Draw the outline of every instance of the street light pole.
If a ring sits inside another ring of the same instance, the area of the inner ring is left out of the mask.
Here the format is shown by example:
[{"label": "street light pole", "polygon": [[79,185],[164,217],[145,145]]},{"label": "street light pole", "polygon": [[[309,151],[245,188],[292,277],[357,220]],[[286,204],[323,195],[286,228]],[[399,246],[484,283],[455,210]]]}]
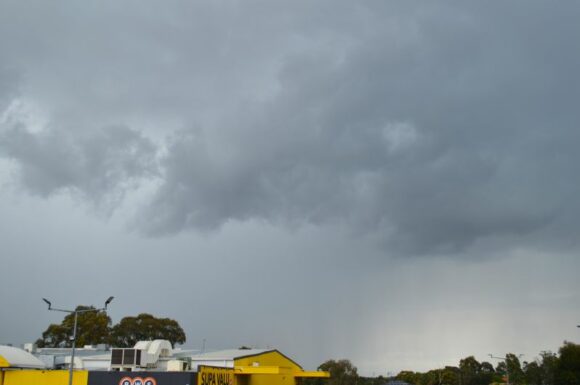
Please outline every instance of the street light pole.
[{"label": "street light pole", "polygon": [[69,366],[69,385],[72,385],[73,381],[73,375],[74,363],[75,355],[76,339],[77,329],[78,311],[74,311],[74,325],[73,330],[72,345],[71,360]]},{"label": "street light pole", "polygon": [[489,354],[490,358],[499,359],[504,360],[506,364],[506,385],[509,385],[509,369],[507,363],[507,357],[498,357],[494,356],[491,354]]},{"label": "street light pole", "polygon": [[45,298],[41,298],[48,306],[48,311],[55,311],[62,312],[70,314],[74,314],[74,324],[73,329],[72,344],[71,361],[69,367],[69,385],[73,385],[73,373],[75,353],[76,343],[77,330],[78,318],[78,314],[93,311],[106,311],[108,306],[115,297],[111,296],[105,302],[104,307],[96,309],[91,308],[87,309],[78,310],[78,309],[73,310],[53,308],[51,302]]},{"label": "street light pole", "polygon": [[[505,357],[498,357],[494,356],[491,354],[489,354],[490,357],[496,359],[504,360],[505,361],[506,371],[506,385],[510,385],[509,382],[509,373],[508,360],[507,356]],[[519,360],[523,355],[521,354],[517,356]]]}]

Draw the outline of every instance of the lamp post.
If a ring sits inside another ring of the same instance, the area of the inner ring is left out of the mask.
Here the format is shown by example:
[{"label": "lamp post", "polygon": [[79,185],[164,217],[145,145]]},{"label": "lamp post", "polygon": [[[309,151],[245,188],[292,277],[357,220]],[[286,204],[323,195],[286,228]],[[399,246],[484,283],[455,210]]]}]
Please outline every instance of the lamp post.
[{"label": "lamp post", "polygon": [[111,296],[105,301],[104,307],[96,309],[90,308],[92,309],[73,310],[53,308],[51,302],[45,298],[41,298],[48,306],[48,311],[55,311],[62,312],[70,314],[74,314],[74,324],[73,329],[72,344],[71,361],[69,367],[69,385],[72,385],[73,381],[73,372],[75,353],[76,342],[77,326],[78,314],[93,311],[106,311],[108,306],[115,297]]}]

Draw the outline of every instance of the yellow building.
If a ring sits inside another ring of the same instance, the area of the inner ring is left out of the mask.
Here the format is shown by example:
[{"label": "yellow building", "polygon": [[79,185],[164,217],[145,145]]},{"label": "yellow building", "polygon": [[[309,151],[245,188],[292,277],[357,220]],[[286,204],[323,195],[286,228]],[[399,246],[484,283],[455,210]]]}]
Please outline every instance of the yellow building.
[{"label": "yellow building", "polygon": [[[330,373],[318,371],[304,371],[301,366],[277,350],[245,349],[235,349],[199,354],[179,358],[188,364],[188,368],[179,366],[165,370],[101,371],[75,370],[73,385],[298,385],[303,378],[328,378]],[[19,349],[12,348],[8,349],[0,349],[0,385],[68,385],[68,370],[43,370],[43,363],[30,354]]]},{"label": "yellow building", "polygon": [[[246,349],[237,349],[235,350],[227,350],[207,353],[192,356],[192,365],[216,367],[220,367],[233,369],[234,379],[234,385],[294,385],[303,378],[329,378],[328,372],[314,371],[304,371],[300,365],[283,354],[276,350]],[[215,385],[213,384],[203,384],[198,381],[198,385]],[[201,374],[204,370],[198,370]]]}]

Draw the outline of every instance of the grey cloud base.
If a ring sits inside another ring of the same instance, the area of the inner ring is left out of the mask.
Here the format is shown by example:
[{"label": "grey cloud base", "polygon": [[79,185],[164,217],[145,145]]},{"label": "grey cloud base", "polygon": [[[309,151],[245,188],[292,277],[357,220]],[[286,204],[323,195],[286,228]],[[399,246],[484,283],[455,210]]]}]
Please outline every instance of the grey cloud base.
[{"label": "grey cloud base", "polygon": [[[79,35],[96,39],[95,52],[89,54],[68,42],[54,48],[57,53],[67,48],[80,51],[73,68],[87,68],[96,54],[111,49],[119,55],[105,66],[95,66],[86,89],[78,93],[76,73],[56,72],[64,92],[36,82],[43,71],[23,64],[20,93],[48,106],[56,129],[34,134],[21,126],[2,129],[0,154],[17,162],[22,187],[43,197],[62,190],[79,191],[93,202],[132,199],[130,186],[154,179],[160,184],[151,201],[140,209],[138,223],[144,234],[160,236],[190,229],[205,231],[217,229],[229,221],[263,220],[280,226],[346,224],[355,234],[371,234],[392,255],[425,255],[462,253],[472,247],[515,247],[531,244],[539,248],[577,247],[572,229],[577,225],[579,183],[574,168],[578,162],[580,85],[576,73],[580,58],[575,42],[579,27],[573,20],[580,7],[570,2],[556,9],[545,2],[514,2],[488,5],[415,2],[350,4],[332,2],[288,4],[276,8],[255,2],[243,7],[190,6],[180,12],[164,6],[164,14],[151,20],[152,6],[136,10],[130,28],[113,16],[106,32],[89,23]],[[35,54],[56,66],[61,60],[48,51]],[[7,50],[25,57],[31,54],[0,40]],[[135,120],[151,122],[151,132],[140,132]],[[207,39],[199,37],[200,25],[206,25]],[[115,30],[128,40],[110,40]],[[162,125],[174,117],[178,122],[173,128]],[[208,20],[227,27],[224,31],[211,26]],[[87,129],[86,120],[95,120],[90,126],[107,128]],[[12,77],[0,76],[1,85]],[[147,139],[151,133],[164,139]],[[57,12],[51,18],[67,18]],[[89,17],[81,9],[78,17]],[[124,47],[134,56],[122,54]]]},{"label": "grey cloud base", "polygon": [[152,143],[135,131],[123,126],[101,128],[85,136],[74,135],[74,131],[60,130],[37,133],[31,133],[20,127],[15,127],[3,133],[0,137],[0,153],[17,162],[20,184],[29,192],[45,197],[64,191],[78,194],[100,206],[113,208],[120,203],[126,190],[137,184],[139,178],[154,176],[156,171],[155,148]]}]

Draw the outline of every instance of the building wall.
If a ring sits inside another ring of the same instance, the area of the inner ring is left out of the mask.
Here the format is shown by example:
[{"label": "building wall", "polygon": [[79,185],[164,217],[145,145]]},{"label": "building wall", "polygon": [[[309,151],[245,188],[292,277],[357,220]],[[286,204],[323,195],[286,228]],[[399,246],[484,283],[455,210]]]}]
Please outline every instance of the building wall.
[{"label": "building wall", "polygon": [[262,374],[236,375],[238,384],[249,385],[296,385],[296,380],[293,373],[302,371],[302,368],[297,364],[277,351],[273,351],[253,356],[241,358],[235,360],[235,366],[255,366],[256,363],[259,367],[264,366],[280,367],[280,374]]},{"label": "building wall", "polygon": [[[66,370],[52,370],[48,371],[42,370],[13,370],[4,372],[4,380],[3,385],[57,385],[68,384],[69,372]],[[88,372],[84,371],[75,371],[73,377],[73,385],[87,385],[88,376]]]},{"label": "building wall", "polygon": [[156,385],[197,385],[197,373],[189,372],[157,372],[153,371],[133,372],[101,372],[95,371],[93,372],[89,372],[88,381],[88,385],[122,385],[128,383],[132,385],[138,384],[137,379],[141,385],[157,384]]},{"label": "building wall", "polygon": [[295,377],[291,374],[251,374],[248,380],[247,385],[296,385]]},{"label": "building wall", "polygon": [[[78,370],[74,372],[73,381],[73,385],[121,385],[123,379],[141,379],[141,384],[146,385],[146,381],[149,377],[154,379],[154,384],[161,385],[197,385],[197,373],[189,372],[101,372],[97,371],[93,372],[83,371]],[[12,370],[0,373],[4,378],[3,384],[0,376],[0,385],[59,385],[68,384],[69,372],[65,370]]]},{"label": "building wall", "polygon": [[197,374],[197,385],[236,385],[235,376],[235,372],[233,368],[218,367],[206,366],[199,366],[199,370]]}]

